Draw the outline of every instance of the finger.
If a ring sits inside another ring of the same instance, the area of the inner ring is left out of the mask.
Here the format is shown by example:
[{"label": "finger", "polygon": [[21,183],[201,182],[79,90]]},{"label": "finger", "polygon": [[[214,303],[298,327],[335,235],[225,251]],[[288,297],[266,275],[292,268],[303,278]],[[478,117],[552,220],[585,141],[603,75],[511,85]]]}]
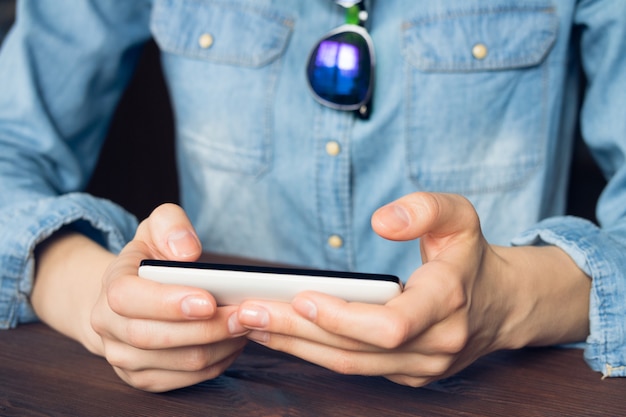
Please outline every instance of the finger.
[{"label": "finger", "polygon": [[135,238],[144,242],[151,248],[155,256],[164,259],[187,261],[198,259],[202,252],[202,247],[193,227],[186,214],[182,208],[174,204],[164,204],[157,207],[139,226]]},{"label": "finger", "polygon": [[[424,352],[436,350],[432,345],[432,338],[421,339],[431,328],[460,310],[466,303],[465,292],[452,277],[457,273],[455,265],[437,260],[424,265],[414,273],[405,286],[403,293],[391,300],[385,306],[359,303],[349,303],[334,297],[320,293],[306,292],[297,295],[292,302],[293,309],[303,317],[313,322],[319,327],[330,333],[384,349],[397,349],[409,341],[417,339],[419,343],[413,342],[412,348]],[[442,343],[453,345],[457,337],[462,344],[463,334],[440,335]]]},{"label": "finger", "polygon": [[372,228],[383,237],[394,240],[408,240],[420,238],[421,257],[424,264],[438,258],[442,261],[451,263],[459,263],[459,259],[465,266],[464,271],[472,271],[478,264],[482,255],[482,250],[488,246],[480,227],[479,217],[471,203],[465,198],[459,195],[435,193],[414,193],[403,197],[388,205],[377,210],[372,217]]},{"label": "finger", "polygon": [[217,363],[212,364],[204,369],[190,372],[186,371],[165,371],[158,369],[154,369],[137,372],[130,372],[120,368],[114,367],[115,371],[122,380],[134,387],[145,391],[154,392],[163,392],[185,387],[218,377],[235,361],[240,352],[237,352]]},{"label": "finger", "polygon": [[[247,329],[295,337],[346,350],[378,352],[387,349],[397,348],[414,335],[410,333],[414,328],[416,332],[422,331],[417,322],[404,318],[395,310],[389,307],[359,303],[348,303],[338,298],[315,292],[304,292],[294,298],[292,304],[261,301],[247,301],[241,304],[237,313],[240,324]],[[430,323],[424,323],[422,327],[427,327]],[[411,317],[410,312],[406,317]]]},{"label": "finger", "polygon": [[[402,309],[395,307],[346,302],[340,299],[319,293],[307,292],[296,296],[292,303],[294,310],[304,318],[310,320],[328,333],[352,340],[360,342],[359,348],[369,345],[382,349],[396,349],[408,340],[418,334],[429,325],[430,320],[425,320],[414,307],[407,315]],[[334,344],[335,347],[347,348],[347,344]],[[404,293],[396,298],[409,297],[409,293]],[[324,341],[327,345],[331,340],[327,339]]]},{"label": "finger", "polygon": [[111,365],[129,372],[138,372],[152,370],[172,371],[195,372],[204,370],[213,365],[220,362],[236,353],[240,352],[247,343],[247,339],[240,337],[240,338],[225,340],[220,342],[203,345],[185,346],[176,348],[155,350],[144,350],[133,347],[120,342],[112,342],[107,344],[105,351],[105,357]]},{"label": "finger", "polygon": [[[292,302],[294,310],[308,319],[313,321],[316,325],[330,333],[359,341],[364,344],[375,346],[381,349],[394,349],[403,344],[410,336],[410,323],[402,316],[402,312],[388,306],[375,305],[360,303],[350,303],[343,300],[320,293],[307,292],[296,296]],[[397,297],[407,297],[405,293]]]},{"label": "finger", "polygon": [[[424,297],[427,288],[416,284],[409,287],[403,295],[397,297],[385,306],[380,306],[357,303],[349,303],[337,298],[320,293],[306,292],[299,295],[293,300],[291,307],[284,303],[272,303],[256,301],[248,301],[242,304],[237,312],[240,323],[247,328],[253,330],[248,337],[262,343],[264,338],[273,338],[276,334],[304,340],[348,351],[363,352],[411,352],[425,354],[455,354],[466,344],[467,336],[462,327],[451,326],[446,318],[455,312],[456,305],[450,305],[451,300],[441,295],[447,292],[433,287],[433,295]],[[421,304],[415,301],[416,296],[421,300]]]},{"label": "finger", "polygon": [[[144,242],[133,240],[121,252],[116,261],[111,264],[105,274],[103,281],[106,306],[118,314],[130,318],[139,318],[170,321],[209,318],[215,313],[217,306],[214,296],[203,290],[192,287],[162,284],[150,280],[139,278],[137,274],[140,261],[149,255]],[[94,314],[102,314],[102,311],[94,310]]]},{"label": "finger", "polygon": [[163,284],[140,278],[135,275],[123,275],[109,283],[106,292],[109,307],[117,314],[128,318],[173,321],[210,319],[215,313],[218,308],[214,297],[206,291],[193,287]]},{"label": "finger", "polygon": [[290,304],[281,302],[257,301],[249,300],[244,302],[239,306],[236,317],[238,325],[241,329],[252,330],[261,330],[267,332],[279,333],[317,341],[322,343],[339,346],[346,348],[354,348],[355,341],[349,341],[343,340],[344,338],[328,333],[312,322],[304,318],[294,310]]},{"label": "finger", "polygon": [[341,349],[288,335],[260,332],[262,333],[252,332],[249,336],[253,340],[270,348],[293,355],[310,362],[342,374],[355,375],[381,376],[390,375],[403,375],[415,378],[436,378],[448,370],[451,362],[450,358],[443,355],[435,356],[427,355],[411,352],[358,352]]},{"label": "finger", "polygon": [[212,319],[176,322],[139,319],[128,319],[118,315],[112,314],[104,320],[93,320],[92,326],[97,333],[108,340],[114,340],[141,350],[156,350],[210,344],[234,338],[229,329],[228,322],[228,317],[237,310],[235,305],[226,307],[220,307]]},{"label": "finger", "polygon": [[371,222],[374,230],[381,236],[391,240],[411,240],[419,238],[427,234],[437,237],[443,237],[467,231],[473,233],[480,228],[478,217],[471,203],[463,197],[455,194],[429,193],[419,192],[407,195],[391,203],[380,208],[373,214]]}]

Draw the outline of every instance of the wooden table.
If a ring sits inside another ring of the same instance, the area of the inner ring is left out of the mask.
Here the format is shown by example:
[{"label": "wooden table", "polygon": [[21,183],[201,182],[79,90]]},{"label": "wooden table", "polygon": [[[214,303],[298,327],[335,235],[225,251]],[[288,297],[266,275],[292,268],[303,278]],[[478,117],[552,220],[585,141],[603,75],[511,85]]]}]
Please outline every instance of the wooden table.
[{"label": "wooden table", "polygon": [[352,417],[387,416],[626,416],[626,379],[603,379],[584,364],[581,351],[551,348],[501,352],[487,356],[452,378],[418,389],[397,385],[382,378],[339,375],[319,367],[251,343],[241,357],[219,378],[187,388],[163,394],[146,393],[128,386],[119,379],[104,359],[89,354],[81,345],[58,334],[42,324],[31,324],[0,333],[0,416],[259,416],[348,416]]}]

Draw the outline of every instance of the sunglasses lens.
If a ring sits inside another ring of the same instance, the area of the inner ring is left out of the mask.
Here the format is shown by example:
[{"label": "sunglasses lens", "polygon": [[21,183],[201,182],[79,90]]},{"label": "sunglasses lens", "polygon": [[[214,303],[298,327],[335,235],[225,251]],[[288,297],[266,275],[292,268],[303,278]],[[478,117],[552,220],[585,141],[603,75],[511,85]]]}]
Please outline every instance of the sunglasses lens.
[{"label": "sunglasses lens", "polygon": [[368,95],[370,87],[371,67],[372,59],[368,43],[362,35],[352,32],[344,31],[323,39],[314,49],[308,64],[307,73],[310,85],[314,92],[322,99],[341,106],[357,106],[365,101]]}]

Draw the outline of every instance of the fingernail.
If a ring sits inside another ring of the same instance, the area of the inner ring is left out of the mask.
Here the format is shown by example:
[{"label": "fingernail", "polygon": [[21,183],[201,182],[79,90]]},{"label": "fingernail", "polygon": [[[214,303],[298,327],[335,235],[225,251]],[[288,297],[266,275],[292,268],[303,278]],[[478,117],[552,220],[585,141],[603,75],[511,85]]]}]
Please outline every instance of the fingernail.
[{"label": "fingernail", "polygon": [[293,300],[292,305],[296,311],[304,317],[305,317],[312,321],[315,321],[317,317],[317,307],[315,303],[308,299],[297,298]]},{"label": "fingernail", "polygon": [[265,328],[269,323],[269,313],[264,308],[257,306],[247,307],[240,309],[239,314],[239,319],[240,323],[248,327],[257,328]]},{"label": "fingernail", "polygon": [[397,204],[391,204],[386,206],[382,208],[383,212],[381,217],[383,225],[392,231],[400,231],[404,229],[409,226],[410,222],[410,216],[406,209],[402,206]]},{"label": "fingernail", "polygon": [[183,258],[190,257],[194,256],[198,254],[198,244],[197,240],[193,234],[186,230],[182,230],[173,233],[168,236],[168,245],[173,254],[177,257]]},{"label": "fingernail", "polygon": [[187,316],[191,318],[200,318],[209,317],[214,313],[213,305],[205,298],[194,296],[188,296],[183,299],[181,303],[181,309],[183,313]]},{"label": "fingernail", "polygon": [[234,336],[239,336],[244,334],[248,332],[249,330],[241,325],[239,321],[238,315],[237,311],[229,316],[227,326],[228,324],[228,329],[230,334]]}]

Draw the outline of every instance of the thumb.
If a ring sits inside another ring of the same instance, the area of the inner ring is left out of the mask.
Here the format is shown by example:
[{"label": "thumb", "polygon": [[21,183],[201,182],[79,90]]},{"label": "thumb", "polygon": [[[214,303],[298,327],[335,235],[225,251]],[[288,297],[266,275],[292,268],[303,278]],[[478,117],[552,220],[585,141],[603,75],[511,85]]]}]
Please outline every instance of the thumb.
[{"label": "thumb", "polygon": [[202,252],[202,247],[193,227],[186,214],[182,208],[174,204],[167,203],[159,206],[139,225],[135,238],[144,242],[155,252],[155,256],[173,260],[189,261],[193,261],[198,259]]},{"label": "thumb", "polygon": [[470,202],[460,195],[451,194],[416,192],[405,196],[393,202],[378,209],[372,216],[371,223],[375,232],[386,239],[403,241],[417,239],[426,235],[435,238],[439,238],[468,233],[473,235],[480,231],[480,224],[477,213]]}]

